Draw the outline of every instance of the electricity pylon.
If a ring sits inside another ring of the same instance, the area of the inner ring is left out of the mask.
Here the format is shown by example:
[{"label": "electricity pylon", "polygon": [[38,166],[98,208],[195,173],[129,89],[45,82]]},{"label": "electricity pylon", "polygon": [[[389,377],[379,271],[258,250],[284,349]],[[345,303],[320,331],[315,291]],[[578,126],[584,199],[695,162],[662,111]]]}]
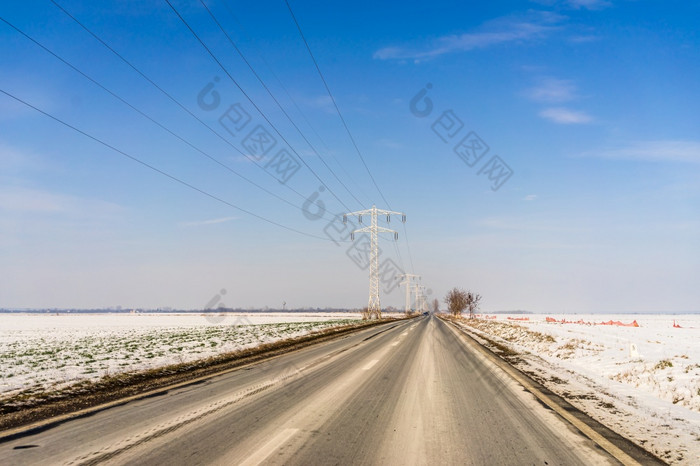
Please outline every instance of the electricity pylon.
[{"label": "electricity pylon", "polygon": [[411,291],[412,287],[411,282],[412,279],[421,279],[420,275],[403,273],[398,278],[403,278],[403,281],[398,285],[405,285],[406,290],[406,294],[405,313],[409,314],[411,310]]},{"label": "electricity pylon", "polygon": [[421,311],[419,312],[425,312],[427,309],[427,302],[426,300],[427,296],[425,292],[426,289],[424,285],[421,285],[420,298],[420,305]]},{"label": "electricity pylon", "polygon": [[419,312],[424,312],[426,303],[425,300],[426,297],[424,293],[425,285],[415,284],[414,289],[416,297],[416,310]]},{"label": "electricity pylon", "polygon": [[381,310],[379,294],[378,242],[378,233],[394,233],[394,239],[398,240],[398,232],[387,228],[377,226],[377,215],[385,215],[388,223],[392,215],[402,215],[402,222],[406,222],[406,216],[404,213],[378,209],[373,205],[371,209],[347,213],[343,217],[344,224],[347,222],[347,216],[357,216],[359,224],[362,224],[362,215],[370,215],[371,221],[370,226],[364,227],[351,232],[351,239],[354,240],[354,233],[370,233],[370,268],[369,299],[367,312],[364,318],[381,318]]}]

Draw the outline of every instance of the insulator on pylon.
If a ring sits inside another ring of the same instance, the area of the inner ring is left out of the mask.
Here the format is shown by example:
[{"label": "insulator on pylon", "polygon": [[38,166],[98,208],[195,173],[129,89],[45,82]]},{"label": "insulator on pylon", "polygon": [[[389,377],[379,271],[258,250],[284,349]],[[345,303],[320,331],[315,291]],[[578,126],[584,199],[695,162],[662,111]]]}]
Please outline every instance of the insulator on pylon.
[{"label": "insulator on pylon", "polygon": [[406,216],[404,213],[402,216],[402,222],[405,223],[406,223]]},{"label": "insulator on pylon", "polygon": [[395,232],[394,235],[395,242],[396,241],[398,240],[398,232]]},{"label": "insulator on pylon", "polygon": [[390,218],[391,218],[389,214],[387,214],[387,223],[390,223]]},{"label": "insulator on pylon", "polygon": [[354,241],[354,232],[351,232],[350,239],[351,237],[351,241]]},{"label": "insulator on pylon", "polygon": [[358,221],[361,225],[363,223],[362,220],[362,215],[358,215]]},{"label": "insulator on pylon", "polygon": [[347,215],[344,214],[343,217],[343,223],[346,224],[347,222]]}]

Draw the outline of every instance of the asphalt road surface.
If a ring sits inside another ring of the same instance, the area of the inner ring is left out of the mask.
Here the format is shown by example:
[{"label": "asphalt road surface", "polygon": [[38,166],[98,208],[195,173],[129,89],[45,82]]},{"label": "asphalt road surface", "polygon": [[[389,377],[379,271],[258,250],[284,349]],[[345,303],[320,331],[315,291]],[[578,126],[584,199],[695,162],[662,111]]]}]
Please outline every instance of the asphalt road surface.
[{"label": "asphalt road surface", "polygon": [[411,464],[540,465],[617,464],[615,460],[546,407],[499,370],[464,344],[452,328],[435,317],[424,317],[375,327],[326,343],[320,344],[151,398],[135,401],[0,444],[0,464],[187,464],[300,464]]}]

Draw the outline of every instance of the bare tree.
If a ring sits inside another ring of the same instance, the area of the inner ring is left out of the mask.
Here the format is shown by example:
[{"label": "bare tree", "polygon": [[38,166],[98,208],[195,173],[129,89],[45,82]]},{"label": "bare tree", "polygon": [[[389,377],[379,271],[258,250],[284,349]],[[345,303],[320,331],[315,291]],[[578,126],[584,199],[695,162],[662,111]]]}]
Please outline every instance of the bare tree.
[{"label": "bare tree", "polygon": [[463,290],[455,287],[446,294],[444,300],[448,307],[448,310],[455,316],[461,315],[462,311],[467,308],[468,304],[468,294]]},{"label": "bare tree", "polygon": [[433,313],[438,313],[439,311],[439,301],[436,297],[432,302],[432,309]]},{"label": "bare tree", "polygon": [[363,321],[364,320],[369,320],[370,318],[369,308],[368,307],[364,307],[361,311]]},{"label": "bare tree", "polygon": [[470,291],[466,292],[466,307],[469,311],[469,316],[472,320],[476,311],[478,310],[480,301],[481,301],[482,297],[480,294]]}]

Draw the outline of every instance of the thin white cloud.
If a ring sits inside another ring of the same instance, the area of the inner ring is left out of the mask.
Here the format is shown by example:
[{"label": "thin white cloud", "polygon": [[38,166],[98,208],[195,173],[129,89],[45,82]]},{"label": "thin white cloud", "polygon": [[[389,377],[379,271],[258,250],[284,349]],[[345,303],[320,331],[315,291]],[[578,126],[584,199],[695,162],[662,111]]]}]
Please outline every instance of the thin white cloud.
[{"label": "thin white cloud", "polygon": [[0,171],[4,174],[13,171],[17,171],[42,168],[44,164],[39,157],[32,153],[15,148],[0,141]]},{"label": "thin white cloud", "polygon": [[571,7],[575,9],[579,9],[598,10],[606,8],[611,6],[613,4],[609,1],[603,0],[567,0],[567,4]]},{"label": "thin white cloud", "polygon": [[328,107],[332,105],[332,101],[330,97],[331,96],[323,95],[322,96],[318,96],[308,100],[307,103],[311,106],[319,108],[323,108]]},{"label": "thin white cloud", "polygon": [[255,159],[251,156],[241,155],[237,155],[233,156],[230,156],[227,158],[235,162],[244,163],[255,163]]},{"label": "thin white cloud", "polygon": [[219,224],[238,219],[238,217],[223,217],[219,218],[205,220],[186,222],[179,223],[179,226],[185,227],[189,227],[206,225]]},{"label": "thin white cloud", "polygon": [[551,107],[543,110],[538,114],[544,118],[559,124],[584,124],[592,122],[593,118],[585,112],[572,110],[561,107]]},{"label": "thin white cloud", "polygon": [[585,152],[580,156],[615,159],[657,161],[667,161],[693,163],[700,163],[700,141],[678,140],[657,140],[655,141],[643,141],[635,142],[623,147]]},{"label": "thin white cloud", "polygon": [[525,201],[533,201],[537,199],[537,195],[535,194],[529,194],[522,199]]},{"label": "thin white cloud", "polygon": [[19,212],[26,214],[61,214],[73,217],[90,217],[116,214],[124,211],[123,207],[116,204],[100,200],[80,197],[30,188],[8,186],[0,189],[0,210]]},{"label": "thin white cloud", "polygon": [[398,149],[403,148],[403,146],[400,142],[390,139],[386,138],[382,138],[377,141],[377,145],[378,145],[382,147],[393,149]]},{"label": "thin white cloud", "polygon": [[558,103],[570,101],[577,98],[577,88],[573,81],[548,77],[549,78],[542,78],[538,84],[526,92],[527,97],[537,102]]},{"label": "thin white cloud", "polygon": [[381,48],[374,53],[373,58],[383,60],[398,60],[409,59],[420,61],[451,53],[468,51],[508,43],[529,41],[542,38],[560,27],[560,23],[566,18],[555,13],[542,11],[533,11],[522,17],[503,17],[486,22],[476,31],[439,37],[427,44],[421,44],[413,46],[392,46]]},{"label": "thin white cloud", "polygon": [[587,231],[587,227],[581,227],[563,219],[558,221],[549,219],[524,218],[515,216],[509,217],[500,216],[498,217],[488,217],[479,219],[474,222],[476,226],[494,230],[517,231],[524,232],[528,231],[537,232],[576,232]]},{"label": "thin white cloud", "polygon": [[36,111],[23,104],[3,95],[0,99],[0,121],[9,120],[22,117],[33,116],[37,114]]},{"label": "thin white cloud", "polygon": [[586,35],[578,34],[580,35],[574,35],[568,38],[569,41],[573,43],[578,44],[593,42],[598,41],[602,39],[602,37],[598,35],[594,35],[590,34]]},{"label": "thin white cloud", "polygon": [[295,100],[304,106],[310,108],[323,111],[327,113],[334,113],[335,111],[332,100],[329,95],[317,95],[312,97],[304,96],[296,97]]},{"label": "thin white cloud", "polygon": [[[3,81],[5,90],[9,93],[47,112],[51,112],[61,105],[61,100],[57,101],[55,95],[61,94],[53,88],[51,81],[46,81],[41,75],[35,75],[21,66],[6,66],[0,72],[0,77]],[[22,118],[35,118],[41,119],[45,118],[35,110],[9,96],[2,94],[0,98],[0,121],[7,121]]]},{"label": "thin white cloud", "polygon": [[552,7],[556,5],[560,5],[564,7],[568,7],[572,9],[577,9],[600,10],[608,7],[612,5],[612,2],[608,0],[531,0],[535,3]]}]

